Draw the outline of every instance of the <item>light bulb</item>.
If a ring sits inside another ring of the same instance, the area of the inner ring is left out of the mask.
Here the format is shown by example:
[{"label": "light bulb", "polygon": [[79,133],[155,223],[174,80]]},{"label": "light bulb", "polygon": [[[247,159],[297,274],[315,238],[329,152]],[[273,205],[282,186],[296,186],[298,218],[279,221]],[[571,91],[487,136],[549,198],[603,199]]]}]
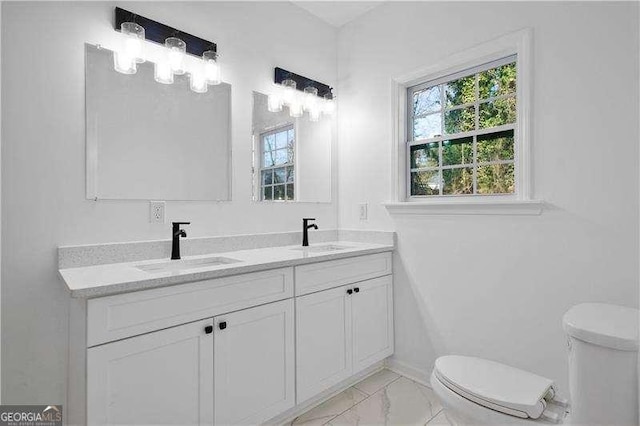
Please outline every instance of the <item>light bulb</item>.
[{"label": "light bulb", "polygon": [[316,87],[310,86],[304,87],[304,95],[303,106],[305,111],[309,112],[317,108],[318,101],[319,99],[317,95],[318,91]]},{"label": "light bulb", "polygon": [[282,99],[280,95],[276,93],[272,93],[268,95],[268,102],[267,108],[269,112],[281,112],[282,110],[283,104]]},{"label": "light bulb", "polygon": [[181,75],[185,73],[184,60],[185,55],[186,51],[186,43],[180,39],[175,37],[170,37],[165,40],[165,46],[168,50],[167,57],[169,63],[171,67],[172,72],[177,75]]},{"label": "light bulb", "polygon": [[145,62],[144,55],[144,50],[145,30],[143,27],[133,22],[125,22],[121,24],[121,34],[125,35],[124,39],[122,52],[129,57],[134,57],[137,63],[141,63]]},{"label": "light bulb", "polygon": [[288,105],[289,109],[289,115],[294,118],[297,118],[302,116],[303,112],[303,108],[302,103],[295,101]]},{"label": "light bulb", "polygon": [[221,72],[220,65],[218,62],[218,54],[214,51],[210,50],[203,52],[202,56],[204,63],[204,73],[206,78],[207,84],[213,85],[217,85],[222,82],[221,77]]},{"label": "light bulb", "polygon": [[291,79],[287,79],[282,81],[283,91],[283,102],[288,105],[296,102],[297,98],[296,87],[297,85],[295,81]]},{"label": "light bulb", "polygon": [[121,52],[113,51],[114,63],[114,69],[118,72],[124,74],[135,74],[137,71],[137,67],[135,57],[129,56],[125,52]]},{"label": "light bulb", "polygon": [[204,64],[198,64],[193,69],[190,74],[190,88],[193,92],[200,93],[206,93],[208,89],[207,79],[205,75]]},{"label": "light bulb", "polygon": [[173,84],[174,80],[174,75],[172,71],[171,67],[169,63],[165,61],[160,61],[154,65],[154,77],[157,82],[164,84]]}]

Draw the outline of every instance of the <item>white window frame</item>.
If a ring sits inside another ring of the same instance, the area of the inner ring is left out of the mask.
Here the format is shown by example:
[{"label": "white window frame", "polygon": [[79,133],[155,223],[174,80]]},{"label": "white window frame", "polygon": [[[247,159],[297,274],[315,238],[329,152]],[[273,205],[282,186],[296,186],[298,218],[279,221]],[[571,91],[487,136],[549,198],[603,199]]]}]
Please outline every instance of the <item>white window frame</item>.
[{"label": "white window frame", "polygon": [[[258,134],[258,149],[259,153],[258,164],[258,200],[262,202],[268,202],[272,201],[279,202],[291,202],[296,201],[297,181],[297,172],[295,167],[297,151],[297,130],[294,123],[289,123],[285,125],[278,126],[262,132]],[[263,167],[264,155],[264,148],[263,139],[268,136],[288,131],[293,129],[294,135],[293,162],[267,167]],[[274,189],[275,185],[272,179],[272,184],[268,185],[263,185],[262,178],[262,171],[269,170],[279,169],[284,167],[285,171],[285,181],[283,184],[285,187],[285,192],[288,184],[294,184],[294,193],[292,199],[278,200],[273,199]],[[264,199],[264,186],[272,186],[272,199],[268,200]],[[293,168],[294,178],[293,182],[286,182],[286,169],[289,167]]]},{"label": "white window frame", "polygon": [[[392,202],[385,204],[390,213],[423,214],[500,214],[509,213],[518,214],[540,214],[542,207],[542,201],[532,199],[531,154],[530,156],[532,68],[531,56],[532,30],[528,28],[503,36],[450,56],[430,66],[392,80],[393,120],[392,119],[394,140],[391,151],[393,192],[391,196]],[[516,189],[515,194],[454,196],[409,197],[409,179],[408,166],[409,148],[407,131],[408,115],[407,88],[427,82],[434,81],[514,55],[516,56],[516,73],[517,77],[516,94],[517,99],[514,156]]]}]

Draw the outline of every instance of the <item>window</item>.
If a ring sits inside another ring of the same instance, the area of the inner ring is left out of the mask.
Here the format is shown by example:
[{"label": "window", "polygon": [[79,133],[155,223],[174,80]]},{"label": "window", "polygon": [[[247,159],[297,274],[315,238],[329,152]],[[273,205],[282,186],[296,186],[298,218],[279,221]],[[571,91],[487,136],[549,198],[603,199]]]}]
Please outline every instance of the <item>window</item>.
[{"label": "window", "polygon": [[417,198],[439,196],[473,196],[515,194],[517,178],[516,155],[517,148],[516,69],[516,56],[514,55],[493,62],[407,88],[408,115],[407,126],[408,143],[407,156],[407,190],[409,198]]},{"label": "window", "polygon": [[261,160],[260,180],[261,200],[294,200],[294,184],[295,132],[292,124],[260,134]]}]

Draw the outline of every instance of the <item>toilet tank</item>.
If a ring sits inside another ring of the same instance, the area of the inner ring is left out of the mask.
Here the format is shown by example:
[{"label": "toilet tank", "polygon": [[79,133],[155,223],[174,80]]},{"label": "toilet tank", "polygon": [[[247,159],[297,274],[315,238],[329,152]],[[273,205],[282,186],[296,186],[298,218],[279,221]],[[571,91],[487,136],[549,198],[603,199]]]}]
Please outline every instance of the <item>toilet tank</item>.
[{"label": "toilet tank", "polygon": [[638,425],[638,356],[639,310],[631,308],[599,303],[587,303],[574,306],[563,316],[563,324],[568,340],[569,378],[571,401],[571,423],[581,425]]}]

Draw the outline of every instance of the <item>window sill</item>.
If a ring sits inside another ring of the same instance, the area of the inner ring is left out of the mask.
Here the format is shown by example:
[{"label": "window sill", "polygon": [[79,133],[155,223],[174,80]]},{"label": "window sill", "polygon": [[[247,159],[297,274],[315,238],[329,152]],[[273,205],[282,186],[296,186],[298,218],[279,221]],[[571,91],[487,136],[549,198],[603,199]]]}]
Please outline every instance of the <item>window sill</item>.
[{"label": "window sill", "polygon": [[383,204],[390,215],[503,215],[525,215],[536,216],[542,213],[544,202],[540,200],[504,200],[492,201],[487,200],[473,201],[436,200],[427,202],[391,202]]}]

